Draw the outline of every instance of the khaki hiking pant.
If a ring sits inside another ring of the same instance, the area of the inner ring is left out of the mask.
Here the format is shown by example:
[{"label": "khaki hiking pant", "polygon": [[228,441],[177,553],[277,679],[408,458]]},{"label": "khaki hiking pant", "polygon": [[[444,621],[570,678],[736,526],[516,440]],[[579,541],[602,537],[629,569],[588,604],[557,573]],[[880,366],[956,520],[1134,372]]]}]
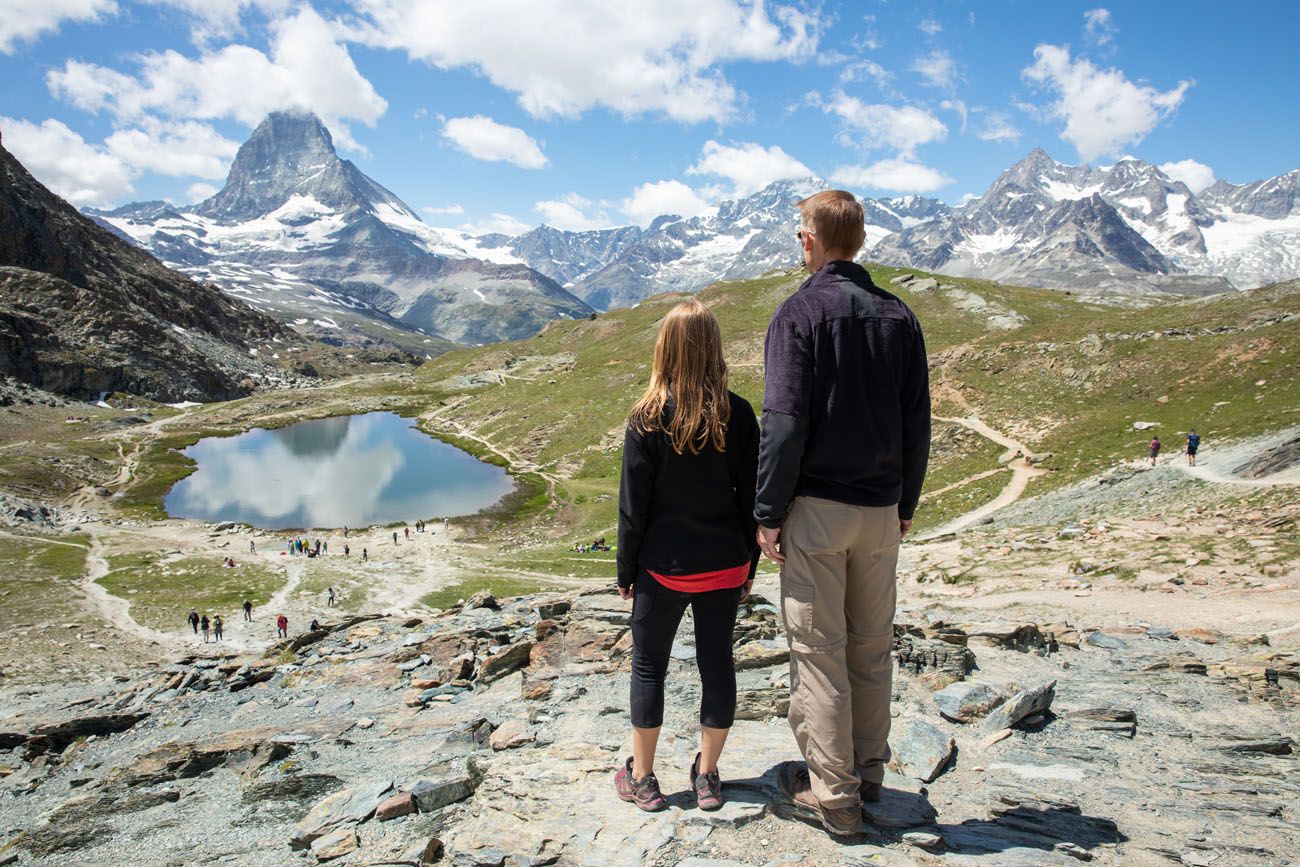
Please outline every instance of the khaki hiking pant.
[{"label": "khaki hiking pant", "polygon": [[859,782],[881,782],[890,756],[889,745],[893,628],[896,594],[895,575],[900,542],[898,506],[860,507],[812,497],[797,497],[781,530],[780,545],[786,559],[781,571],[782,614],[790,648],[790,723],[809,770],[812,792],[825,807],[840,808],[859,803]]}]

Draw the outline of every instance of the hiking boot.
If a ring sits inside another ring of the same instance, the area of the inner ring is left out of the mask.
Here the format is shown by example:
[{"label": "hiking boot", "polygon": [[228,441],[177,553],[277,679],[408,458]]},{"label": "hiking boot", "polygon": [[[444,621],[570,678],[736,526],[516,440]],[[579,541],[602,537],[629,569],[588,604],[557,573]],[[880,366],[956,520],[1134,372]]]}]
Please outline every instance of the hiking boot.
[{"label": "hiking boot", "polygon": [[714,771],[702,774],[697,773],[701,754],[697,753],[689,774],[690,785],[696,797],[698,806],[701,810],[710,811],[719,809],[724,803],[719,772],[715,769]]},{"label": "hiking boot", "polygon": [[639,781],[634,779],[632,769],[632,759],[628,758],[626,764],[617,774],[615,780],[615,788],[620,799],[636,804],[642,811],[656,812],[664,809],[669,805],[661,792],[656,776],[652,773],[648,774]]},{"label": "hiking boot", "polygon": [[778,768],[777,776],[780,789],[793,806],[796,816],[807,821],[819,822],[830,834],[837,836],[851,836],[862,832],[863,824],[860,804],[837,808],[823,806],[811,791],[809,775],[805,763],[791,761],[782,763]]},{"label": "hiking boot", "polygon": [[859,792],[861,800],[865,803],[877,803],[881,800],[882,790],[882,783],[876,782],[864,782],[860,783]]}]

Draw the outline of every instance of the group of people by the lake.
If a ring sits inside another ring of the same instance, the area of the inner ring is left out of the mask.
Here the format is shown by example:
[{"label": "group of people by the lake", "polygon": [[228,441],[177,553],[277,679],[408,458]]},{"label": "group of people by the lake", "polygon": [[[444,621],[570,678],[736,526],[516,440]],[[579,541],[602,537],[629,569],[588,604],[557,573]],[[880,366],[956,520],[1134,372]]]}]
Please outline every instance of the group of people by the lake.
[{"label": "group of people by the lake", "polygon": [[328,554],[328,541],[317,538],[313,541],[302,537],[295,537],[287,541],[286,552],[291,555],[305,555],[310,558]]},{"label": "group of people by the lake", "polygon": [[[1201,438],[1195,428],[1191,428],[1186,436],[1186,460],[1188,466],[1195,466]],[[1158,436],[1154,435],[1148,444],[1150,465],[1155,466],[1163,445]]]},{"label": "group of people by the lake", "polygon": [[889,749],[895,573],[901,540],[910,530],[927,466],[930,437],[930,402],[926,353],[920,325],[903,301],[873,283],[867,271],[853,261],[864,240],[864,211],[851,192],[823,191],[800,202],[797,237],[810,277],[774,311],[766,336],[762,429],[749,402],[730,391],[719,322],[699,300],[684,301],[667,312],[659,325],[648,386],[631,410],[624,440],[616,558],[618,592],[632,603],[631,754],[614,778],[617,796],[649,812],[668,806],[655,774],[656,747],[664,715],[665,681],[677,629],[687,607],[693,611],[696,663],[701,681],[699,750],[688,772],[690,788],[700,809],[715,810],[725,803],[719,760],[736,712],[736,675],[731,646],[739,604],[749,596],[761,554],[780,564],[781,607],[790,654],[790,725],[805,762],[783,762],[776,768],[779,786],[797,814],[842,836],[862,829],[862,803],[879,800]]}]

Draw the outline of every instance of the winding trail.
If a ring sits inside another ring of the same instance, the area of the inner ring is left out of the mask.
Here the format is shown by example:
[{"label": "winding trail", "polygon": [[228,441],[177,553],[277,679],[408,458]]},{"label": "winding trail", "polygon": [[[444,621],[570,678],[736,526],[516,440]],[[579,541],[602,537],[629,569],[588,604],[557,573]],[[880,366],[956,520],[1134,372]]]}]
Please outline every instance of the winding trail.
[{"label": "winding trail", "polygon": [[1035,467],[1024,457],[1032,452],[1022,443],[992,428],[976,417],[955,418],[934,416],[934,420],[960,425],[1002,446],[1007,450],[999,458],[999,462],[1011,470],[1012,477],[996,498],[969,512],[963,514],[917,539],[922,542],[958,532],[977,524],[995,512],[1017,501],[1023,494],[1031,478],[1047,474],[1047,470]]},{"label": "winding trail", "polygon": [[1282,471],[1261,479],[1246,479],[1222,474],[1211,467],[1203,464],[1188,466],[1180,454],[1173,465],[1178,471],[1207,482],[1250,487],[1300,486],[1300,469],[1294,468]]},{"label": "winding trail", "polygon": [[109,573],[108,560],[102,555],[102,545],[96,530],[86,527],[92,541],[86,553],[86,570],[79,582],[79,587],[94,610],[110,625],[124,633],[147,643],[163,646],[176,646],[183,643],[183,639],[140,625],[130,614],[130,602],[112,594],[98,581]]}]

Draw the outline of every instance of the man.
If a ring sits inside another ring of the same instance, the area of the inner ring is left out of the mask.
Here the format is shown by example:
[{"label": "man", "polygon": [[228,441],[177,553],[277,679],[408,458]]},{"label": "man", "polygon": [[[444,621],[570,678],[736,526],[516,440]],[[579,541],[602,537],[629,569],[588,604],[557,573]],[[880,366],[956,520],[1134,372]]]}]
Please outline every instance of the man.
[{"label": "man", "polygon": [[196,609],[192,609],[187,618],[188,621],[192,628],[194,634],[197,635],[199,629],[200,617]]},{"label": "man", "polygon": [[1149,448],[1150,466],[1156,466],[1158,456],[1162,446],[1161,442],[1157,436],[1153,436],[1152,440],[1149,443]]},{"label": "man", "polygon": [[285,615],[281,614],[277,616],[276,624],[277,626],[277,638],[287,638],[288,619]]},{"label": "man", "polygon": [[770,324],[765,345],[766,383],[755,515],[761,549],[781,567],[782,611],[791,652],[789,720],[806,763],[786,762],[778,770],[779,783],[800,816],[821,822],[832,834],[849,835],[862,830],[861,801],[878,801],[889,749],[895,571],[900,540],[910,530],[929,456],[930,406],[926,353],[917,318],[900,299],[874,285],[865,269],[851,261],[864,242],[864,211],[850,192],[826,191],[799,202],[802,224],[797,234],[810,278],[777,309]]},{"label": "man", "polygon": [[1189,466],[1195,466],[1197,453],[1199,448],[1200,437],[1195,428],[1191,428],[1186,439],[1186,446],[1187,462]]},{"label": "man", "polygon": [[242,604],[244,619],[247,622],[251,622],[252,618],[251,614],[253,606],[251,600],[245,599]]}]

